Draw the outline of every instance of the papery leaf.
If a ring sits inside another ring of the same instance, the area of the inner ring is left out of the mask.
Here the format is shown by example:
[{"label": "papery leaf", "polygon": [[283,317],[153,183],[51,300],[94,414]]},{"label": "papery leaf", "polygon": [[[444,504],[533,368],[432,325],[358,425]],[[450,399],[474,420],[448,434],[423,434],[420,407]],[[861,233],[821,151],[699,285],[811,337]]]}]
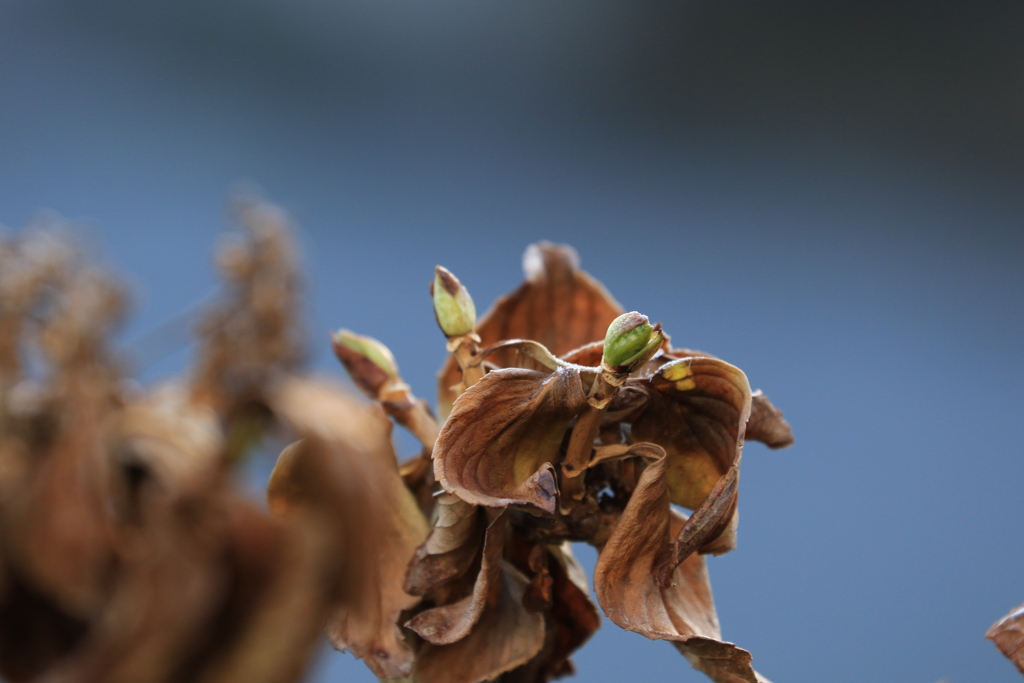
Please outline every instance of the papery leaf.
[{"label": "papery leaf", "polygon": [[[746,424],[751,408],[751,393],[745,376],[738,368],[716,359],[697,357],[676,360],[664,365],[650,378],[628,380],[627,385],[645,390],[649,401],[632,423],[632,439],[660,444],[666,451],[666,481],[672,503],[695,510],[694,521],[706,526],[699,539],[701,552],[725,552],[734,545],[736,483]],[[712,500],[708,499],[717,485],[719,489]]]},{"label": "papery leaf", "polygon": [[772,404],[768,397],[757,391],[752,396],[751,415],[746,428],[746,439],[763,442],[771,448],[784,448],[794,444],[794,439],[790,424],[783,418],[783,413]]},{"label": "papery leaf", "polygon": [[994,642],[998,649],[1024,674],[1024,605],[1021,605],[1005,617],[996,622],[986,633],[986,638]]},{"label": "papery leaf", "polygon": [[750,653],[722,640],[717,614],[715,610],[704,557],[692,553],[672,570],[670,583],[664,585],[658,578],[659,571],[673,556],[673,537],[683,533],[688,521],[670,508],[667,483],[668,459],[663,459],[647,467],[608,542],[601,550],[595,572],[595,588],[599,602],[610,620],[625,629],[639,633],[649,638],[675,641],[681,644],[694,666],[720,683],[743,681],[754,683],[758,680],[750,664]]},{"label": "papery leaf", "polygon": [[[514,291],[498,300],[493,307],[479,322],[476,328],[484,347],[505,339],[527,339],[541,343],[556,356],[603,337],[609,324],[624,311],[601,284],[579,268],[579,256],[570,246],[541,242],[529,246],[522,259],[526,281]],[[450,357],[439,374],[439,412],[443,417],[456,398],[450,387],[460,382],[459,367]],[[490,359],[500,367],[512,367],[520,364],[517,351],[505,350]],[[521,367],[540,370],[541,366],[530,359],[522,359]]]},{"label": "papery leaf", "polygon": [[482,545],[486,524],[482,510],[451,494],[443,493],[436,497],[436,519],[428,537],[418,549],[409,566],[405,582],[405,590],[412,595],[427,595],[443,584],[463,576],[475,560]]},{"label": "papery leaf", "polygon": [[[746,440],[759,441],[774,449],[789,447],[794,441],[790,425],[783,419],[782,414],[761,391],[752,391],[751,413],[746,430]],[[671,348],[661,357],[655,359],[644,374],[654,374],[660,366],[668,361],[690,357],[717,358],[713,355],[700,351],[682,348]]]},{"label": "papery leaf", "polygon": [[460,600],[422,611],[405,624],[425,640],[436,645],[448,645],[464,638],[478,621],[488,600],[497,594],[496,583],[502,580],[502,556],[507,534],[507,523],[502,510],[490,523],[486,530],[480,567],[471,594]]},{"label": "papery leaf", "polygon": [[472,504],[492,507],[527,506],[553,514],[556,506],[556,486],[552,463],[557,462],[565,431],[572,419],[588,404],[578,372],[571,368],[561,368],[552,374],[520,369],[508,369],[492,372],[460,396],[441,432],[434,450],[435,476],[445,489]]},{"label": "papery leaf", "polygon": [[652,460],[659,460],[664,458],[666,454],[664,449],[656,444],[645,442],[630,444],[617,444],[605,446],[600,446],[594,449],[593,457],[590,462],[590,466],[594,466],[600,463],[631,457],[640,457]]},{"label": "papery leaf", "polygon": [[500,580],[493,581],[490,594],[478,621],[467,636],[449,645],[433,645],[426,642],[417,654],[414,679],[418,683],[477,683],[492,679],[525,663],[536,655],[544,645],[545,631],[543,614],[527,610],[522,601],[530,580],[509,562],[501,561]]},{"label": "papery leaf", "polygon": [[[400,477],[390,439],[391,424],[378,405],[366,410],[336,390],[307,381],[289,380],[273,396],[269,404],[284,423],[304,438],[302,446],[282,455],[267,493],[273,508],[295,509],[319,517],[341,540],[344,548],[337,571],[338,602],[326,628],[329,640],[339,649],[349,649],[380,677],[397,678],[409,674],[413,658],[396,625],[401,612],[416,605],[420,599],[403,591],[406,567],[427,534],[427,523]],[[283,503],[278,499],[298,490],[300,499]]]},{"label": "papery leaf", "polygon": [[[235,681],[299,681],[303,676],[309,659],[319,640],[320,626],[329,606],[330,585],[324,564],[324,548],[320,540],[310,535],[292,533],[247,503],[229,498],[226,502],[225,542],[227,573],[217,608],[192,636],[192,649],[171,670],[174,675],[166,680],[188,680],[200,683],[231,683]],[[121,678],[125,683],[140,681],[137,672]],[[171,585],[169,581],[159,587],[165,592]]]}]

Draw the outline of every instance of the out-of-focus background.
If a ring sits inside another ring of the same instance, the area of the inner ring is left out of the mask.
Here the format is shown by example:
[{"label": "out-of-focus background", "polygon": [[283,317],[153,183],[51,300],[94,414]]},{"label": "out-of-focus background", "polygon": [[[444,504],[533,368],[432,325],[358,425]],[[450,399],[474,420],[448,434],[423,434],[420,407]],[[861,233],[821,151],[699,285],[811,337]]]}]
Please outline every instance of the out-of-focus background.
[{"label": "out-of-focus background", "polygon": [[[256,184],[302,225],[314,369],[339,376],[325,333],[342,325],[380,338],[394,350],[407,381],[428,397],[445,350],[425,290],[435,263],[447,265],[467,284],[481,309],[520,281],[521,250],[538,238],[569,243],[623,304],[663,322],[676,341],[737,363],[784,410],[798,437],[794,448],[776,453],[751,443],[744,461],[739,549],[709,563],[725,637],[754,652],[756,667],[776,682],[1018,681],[1020,676],[983,636],[989,625],[1024,600],[1024,304],[1024,4],[1014,3],[628,2],[342,2],[338,0],[206,0],[202,2],[0,0],[0,222],[10,229],[63,214],[108,266],[132,278],[137,313],[123,335],[148,382],[181,370],[188,358],[180,323],[159,327],[215,291],[210,253],[227,224],[226,199],[240,181]],[[670,646],[620,631],[608,621],[576,658],[580,681],[702,680]],[[315,681],[374,681],[360,662],[325,649],[310,677]]]}]

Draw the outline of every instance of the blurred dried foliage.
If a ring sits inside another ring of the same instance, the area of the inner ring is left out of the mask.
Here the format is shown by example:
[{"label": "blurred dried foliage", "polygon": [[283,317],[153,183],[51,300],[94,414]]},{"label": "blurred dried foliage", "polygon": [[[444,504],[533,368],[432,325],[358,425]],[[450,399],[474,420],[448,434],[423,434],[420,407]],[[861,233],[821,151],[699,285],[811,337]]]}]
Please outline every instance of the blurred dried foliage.
[{"label": "blurred dried foliage", "polygon": [[[600,551],[593,592],[610,620],[625,629],[674,644],[693,666],[720,683],[765,681],[751,666],[751,654],[722,638],[703,555],[731,551],[736,541],[738,479],[743,442],[750,437],[777,449],[793,442],[789,424],[738,368],[709,355],[675,347],[661,329],[636,312],[628,314],[585,272],[572,248],[540,242],[525,252],[526,281],[476,323],[473,301],[458,279],[440,267],[435,274],[435,311],[451,354],[440,374],[438,415],[402,381],[394,357],[381,343],[345,330],[334,336],[332,347],[370,403],[299,372],[304,337],[298,316],[301,282],[286,218],[272,206],[245,202],[238,209],[241,230],[218,259],[225,289],[199,328],[200,348],[194,368],[177,382],[145,390],[127,381],[109,341],[123,308],[123,293],[67,242],[42,232],[0,241],[0,676],[19,681],[297,681],[322,631],[334,646],[362,658],[378,678],[430,683],[539,682],[573,673],[570,657],[599,628],[600,616],[570,543],[588,542]],[[269,513],[244,498],[233,485],[233,473],[268,431],[290,437],[268,484]],[[391,442],[393,422],[410,431],[421,443],[420,453],[400,465]],[[622,349],[609,364],[605,348]]]}]

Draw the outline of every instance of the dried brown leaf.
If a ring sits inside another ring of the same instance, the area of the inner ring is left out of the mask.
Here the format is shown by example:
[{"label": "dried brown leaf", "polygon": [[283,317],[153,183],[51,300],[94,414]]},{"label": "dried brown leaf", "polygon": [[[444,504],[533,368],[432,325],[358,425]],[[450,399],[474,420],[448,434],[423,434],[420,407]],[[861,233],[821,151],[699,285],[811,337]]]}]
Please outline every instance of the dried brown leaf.
[{"label": "dried brown leaf", "polygon": [[338,602],[327,627],[328,637],[337,648],[350,650],[381,677],[398,678],[409,674],[413,656],[396,625],[400,614],[420,601],[403,590],[406,567],[427,534],[427,523],[401,479],[390,440],[391,424],[378,405],[367,410],[337,390],[307,380],[287,380],[269,401],[276,415],[297,434],[304,436],[302,445],[282,454],[267,492],[273,509],[298,509],[319,519],[344,544],[337,571]]},{"label": "dried brown leaf", "polygon": [[486,530],[480,568],[475,580],[471,594],[459,600],[422,611],[405,624],[427,642],[437,645],[447,645],[465,638],[480,618],[488,599],[492,599],[499,591],[494,585],[502,580],[502,557],[508,531],[503,511],[492,519]]},{"label": "dried brown leaf", "polygon": [[986,634],[986,638],[994,642],[998,649],[1024,674],[1024,605],[1021,605],[991,627]]},{"label": "dried brown leaf", "polygon": [[571,368],[561,368],[552,374],[520,369],[505,369],[490,373],[460,396],[441,432],[434,450],[435,476],[445,489],[472,504],[493,507],[513,505],[532,507],[553,514],[556,506],[556,485],[552,464],[558,461],[560,448],[569,423],[588,404],[578,372]]},{"label": "dried brown leaf", "polygon": [[666,482],[672,503],[695,510],[690,527],[701,531],[689,539],[703,552],[725,553],[734,546],[736,486],[746,423],[750,413],[751,393],[745,376],[738,368],[716,359],[697,357],[676,360],[664,365],[650,378],[629,380],[627,384],[645,391],[648,397],[647,404],[632,424],[632,439],[661,445],[666,451]]},{"label": "dried brown leaf", "polygon": [[545,641],[544,617],[540,613],[528,611],[522,602],[530,580],[509,562],[501,561],[500,580],[493,581],[490,594],[478,621],[466,637],[449,645],[433,645],[426,642],[417,654],[414,679],[418,683],[477,683],[492,679],[527,662],[541,650]]},{"label": "dried brown leaf", "polygon": [[[94,617],[107,598],[115,558],[105,501],[104,423],[111,415],[107,403],[111,398],[94,385],[83,393],[67,388],[55,414],[62,426],[45,451],[26,454],[32,461],[27,479],[5,500],[4,526],[8,553],[27,578],[67,613],[82,618]],[[90,390],[102,392],[91,396]]]},{"label": "dried brown leaf", "polygon": [[329,594],[321,553],[312,538],[290,533],[247,504],[231,497],[213,498],[178,519],[164,518],[165,528],[148,527],[135,556],[127,559],[113,601],[82,650],[82,654],[69,662],[60,680],[95,683],[134,683],[184,681],[223,683],[240,680],[273,682],[298,681],[317,642]]},{"label": "dried brown leaf", "polygon": [[442,493],[436,497],[436,519],[427,539],[418,549],[409,566],[405,584],[406,591],[413,595],[430,596],[441,603],[446,600],[431,595],[442,586],[464,575],[477,557],[484,539],[486,523],[483,511],[452,494]]},{"label": "dried brown leaf", "polygon": [[[621,627],[651,638],[678,642],[693,665],[720,683],[744,681],[755,683],[759,680],[750,665],[750,653],[722,640],[704,558],[692,553],[677,565],[673,564],[674,546],[672,538],[683,533],[689,521],[671,509],[666,481],[669,464],[664,458],[649,466],[644,473],[608,543],[601,549],[595,573],[595,589],[600,603],[609,619]],[[673,563],[670,583],[661,583],[657,575],[667,563]]]},{"label": "dried brown leaf", "polygon": [[[783,413],[775,407],[767,397],[759,390],[752,392],[751,414],[746,428],[746,440],[759,441],[774,449],[784,448],[793,444],[794,440],[791,427],[783,418]],[[644,374],[654,374],[660,366],[671,360],[693,357],[717,358],[706,352],[682,348],[672,348],[663,355],[652,360]]]}]

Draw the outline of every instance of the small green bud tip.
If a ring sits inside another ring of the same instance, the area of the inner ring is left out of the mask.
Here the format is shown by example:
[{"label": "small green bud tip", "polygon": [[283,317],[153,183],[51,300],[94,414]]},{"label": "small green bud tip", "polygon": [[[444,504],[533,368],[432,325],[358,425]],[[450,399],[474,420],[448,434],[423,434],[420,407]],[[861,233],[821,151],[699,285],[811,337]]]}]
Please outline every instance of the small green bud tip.
[{"label": "small green bud tip", "polygon": [[660,325],[656,327],[651,325],[647,316],[634,311],[619,316],[609,325],[604,342],[604,363],[611,368],[629,371],[652,356],[662,342],[662,336],[660,332]]},{"label": "small green bud tip", "polygon": [[476,322],[476,313],[474,304],[467,290],[454,275],[442,266],[436,266],[435,275],[431,288],[436,319],[443,332],[450,337],[465,335],[473,332]]},{"label": "small green bud tip", "polygon": [[372,398],[376,399],[379,391],[391,380],[398,377],[398,368],[392,353],[384,344],[370,337],[358,335],[350,331],[343,329],[332,335],[332,344],[335,354],[345,367],[354,382],[361,390]]}]

